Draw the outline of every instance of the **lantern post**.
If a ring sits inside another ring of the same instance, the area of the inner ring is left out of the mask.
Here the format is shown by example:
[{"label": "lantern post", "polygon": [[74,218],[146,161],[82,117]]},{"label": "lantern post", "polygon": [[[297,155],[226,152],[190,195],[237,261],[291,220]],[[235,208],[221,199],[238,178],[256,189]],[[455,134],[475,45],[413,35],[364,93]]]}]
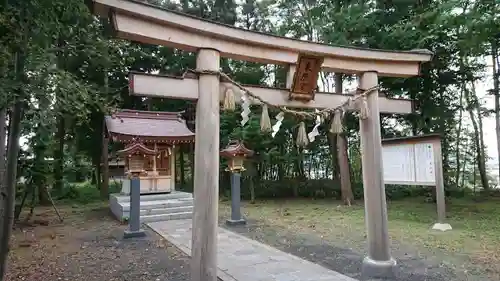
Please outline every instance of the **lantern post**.
[{"label": "lantern post", "polygon": [[245,169],[243,164],[245,159],[249,156],[253,155],[253,151],[248,149],[239,141],[230,141],[227,147],[220,151],[221,156],[228,159],[228,167],[225,169],[231,173],[231,218],[225,221],[227,225],[242,225],[246,224],[246,220],[241,216],[241,186],[241,172],[246,170]]},{"label": "lantern post", "polygon": [[147,173],[144,168],[144,163],[148,156],[156,157],[157,153],[157,150],[153,150],[146,147],[141,143],[134,140],[134,143],[127,146],[122,150],[117,152],[125,157],[127,165],[127,175],[130,180],[130,203],[129,228],[124,233],[124,238],[144,237],[147,234],[139,227],[141,226],[140,219],[140,176],[146,175]]}]

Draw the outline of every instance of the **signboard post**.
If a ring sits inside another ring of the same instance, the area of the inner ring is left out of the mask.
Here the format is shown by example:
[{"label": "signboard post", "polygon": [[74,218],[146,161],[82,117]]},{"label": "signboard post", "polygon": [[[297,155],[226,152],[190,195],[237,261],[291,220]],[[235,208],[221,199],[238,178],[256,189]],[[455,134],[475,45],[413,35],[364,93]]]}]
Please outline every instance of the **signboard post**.
[{"label": "signboard post", "polygon": [[432,229],[444,231],[451,230],[451,225],[445,222],[446,217],[444,185],[442,166],[441,140],[439,135],[434,134],[428,135],[387,139],[382,140],[384,181],[385,184],[408,185],[434,186],[436,194],[438,221],[433,225]]}]

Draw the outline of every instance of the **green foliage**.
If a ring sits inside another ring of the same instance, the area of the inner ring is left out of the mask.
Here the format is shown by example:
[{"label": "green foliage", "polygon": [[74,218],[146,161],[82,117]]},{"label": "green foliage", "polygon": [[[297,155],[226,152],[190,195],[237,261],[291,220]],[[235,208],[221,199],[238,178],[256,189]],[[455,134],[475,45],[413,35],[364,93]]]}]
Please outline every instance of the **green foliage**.
[{"label": "green foliage", "polygon": [[[285,179],[280,181],[270,180],[259,181],[258,187],[256,187],[256,197],[261,199],[280,198],[288,198],[295,197],[294,192],[294,186],[298,191],[298,197],[316,199],[332,199],[341,200],[341,194],[340,185],[335,181],[328,179],[323,179],[302,181],[295,179]],[[397,200],[420,196],[425,196],[432,197],[432,193],[435,188],[418,186],[410,186],[386,185],[386,195],[389,200]],[[356,182],[352,182],[355,200],[363,200],[363,188],[362,183]],[[250,199],[249,180],[247,179],[242,182],[242,189],[241,193],[243,198],[247,200]],[[446,191],[448,196],[457,198],[464,197],[464,190],[451,189]],[[221,194],[226,194],[229,198],[230,190],[230,185],[222,183]]]},{"label": "green foliage", "polygon": [[[76,183],[66,183],[62,190],[53,190],[52,193],[54,200],[61,201],[67,203],[83,204],[87,204],[99,201],[108,200],[101,197],[100,192],[96,187],[96,186],[87,181],[88,182]],[[121,189],[121,185],[117,183],[110,182],[110,193],[118,193]]]},{"label": "green foliage", "polygon": [[[108,20],[95,18],[81,0],[29,0],[24,1],[9,1],[0,11],[0,72],[0,107],[11,106],[17,98],[25,102],[22,136],[28,140],[29,148],[22,152],[20,172],[31,186],[53,186],[62,198],[94,198],[98,193],[97,187],[85,188],[66,183],[100,178],[104,115],[117,108],[183,111],[190,102],[164,99],[145,99],[128,95],[128,70],[180,75],[188,68],[195,68],[195,54],[164,47],[112,39]],[[461,184],[475,184],[477,174],[470,172],[476,155],[469,149],[475,136],[468,126],[459,127],[462,121],[460,113],[466,109],[458,90],[463,84],[478,81],[484,76],[485,64],[479,57],[491,55],[490,50],[494,44],[500,45],[498,33],[500,5],[493,1],[450,0],[446,1],[300,1],[292,0],[246,1],[183,0],[179,2],[152,0],[148,2],[193,15],[248,29],[338,45],[404,50],[427,48],[435,53],[433,60],[422,66],[421,76],[407,79],[383,78],[380,83],[387,96],[416,99],[420,106],[420,113],[408,116],[382,116],[382,136],[388,137],[427,133],[440,133],[443,137],[444,172],[449,193],[466,194]],[[261,133],[259,128],[260,108],[253,107],[249,122],[244,127],[240,126],[240,112],[221,112],[220,147],[225,146],[230,139],[240,139],[257,154],[250,160],[252,173],[243,175],[254,179],[257,197],[279,197],[294,195],[318,198],[338,198],[337,165],[327,132],[328,124],[320,127],[320,136],[303,151],[296,148],[294,142],[297,131],[297,120],[287,117],[276,137]],[[280,87],[285,85],[286,67],[222,59],[221,68],[238,82],[245,84]],[[354,196],[359,199],[362,195],[361,180],[361,161],[359,149],[358,119],[348,114],[346,124]],[[399,198],[415,195],[413,188],[387,186],[388,198]],[[21,50],[25,55],[23,79],[13,76],[16,56]],[[333,90],[332,73],[322,73],[323,88]],[[479,117],[485,114],[480,99],[471,99]],[[225,163],[221,160],[221,190],[225,192]],[[115,143],[107,147],[112,154],[118,149]],[[345,74],[345,81],[352,81],[355,77]],[[459,170],[458,162],[468,164]],[[312,129],[312,122],[307,122],[307,130]],[[270,110],[272,121],[277,112]],[[187,183],[184,189],[193,190]],[[21,15],[29,15],[21,22]]]}]

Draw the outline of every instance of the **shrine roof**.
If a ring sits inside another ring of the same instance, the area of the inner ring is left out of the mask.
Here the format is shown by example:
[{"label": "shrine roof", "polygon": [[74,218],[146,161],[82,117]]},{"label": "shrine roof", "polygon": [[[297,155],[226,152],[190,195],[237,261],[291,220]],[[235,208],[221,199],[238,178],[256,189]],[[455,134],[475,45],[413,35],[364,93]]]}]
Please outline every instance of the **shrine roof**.
[{"label": "shrine roof", "polygon": [[139,140],[142,142],[160,142],[173,143],[190,142],[194,141],[194,133],[189,130],[186,125],[184,120],[179,116],[180,112],[167,112],[145,111],[123,109],[105,118],[107,130],[113,139],[123,142],[130,142]]},{"label": "shrine roof", "polygon": [[150,155],[154,155],[159,154],[157,150],[150,149],[148,148],[143,144],[139,142],[135,142],[126,146],[123,150],[118,151],[118,154],[126,155],[139,154]]}]

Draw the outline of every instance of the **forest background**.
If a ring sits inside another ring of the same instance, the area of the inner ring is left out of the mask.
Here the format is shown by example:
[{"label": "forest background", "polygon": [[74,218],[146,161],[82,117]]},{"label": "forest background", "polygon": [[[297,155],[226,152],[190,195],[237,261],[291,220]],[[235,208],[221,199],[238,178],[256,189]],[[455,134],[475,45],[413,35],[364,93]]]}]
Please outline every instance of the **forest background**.
[{"label": "forest background", "polygon": [[[15,145],[0,146],[0,164],[0,181],[3,194],[9,194],[9,186],[22,178],[16,189],[18,197],[27,190],[37,190],[32,202],[47,204],[48,199],[44,190],[48,188],[57,199],[76,199],[83,202],[100,197],[104,198],[118,187],[103,185],[101,163],[103,152],[113,156],[120,146],[111,142],[104,151],[103,116],[119,108],[178,111],[195,108],[193,104],[183,101],[134,97],[128,94],[127,72],[131,70],[152,73],[182,74],[186,69],[195,67],[195,54],[167,48],[114,39],[108,21],[93,16],[82,0],[38,0],[12,1],[4,0],[0,14],[0,83],[0,133],[0,143],[11,143]],[[381,78],[381,90],[389,96],[416,99],[420,113],[407,116],[382,115],[382,132],[384,138],[434,133],[442,134],[444,172],[447,196],[459,197],[475,194],[495,195],[500,175],[500,120],[499,83],[500,3],[483,0],[420,0],[416,1],[320,0],[202,0],[148,1],[171,9],[242,28],[330,44],[397,50],[428,49],[436,54],[431,62],[423,65],[421,76],[407,79]],[[254,108],[249,124],[244,127],[239,126],[239,111],[221,113],[221,148],[232,138],[240,138],[258,155],[247,163],[243,193],[246,198],[293,197],[339,198],[347,203],[362,197],[361,165],[359,147],[358,122],[352,114],[345,117],[346,132],[338,137],[327,132],[328,126],[320,128],[321,135],[304,149],[298,149],[294,143],[298,121],[286,117],[281,131],[275,138],[259,132],[260,108]],[[225,59],[221,69],[240,83],[280,87],[285,84],[286,69],[281,66],[250,63]],[[192,190],[192,147],[183,146],[177,160],[177,181],[184,190]],[[319,86],[324,91],[348,90],[354,86],[355,77],[338,73],[322,73]],[[387,186],[387,196],[392,199],[429,194],[431,190],[419,187]],[[228,194],[228,176],[221,161],[221,194]],[[192,113],[184,115],[190,122],[195,117]],[[19,151],[15,144],[20,142],[22,146]],[[314,124],[307,124],[309,131]]]}]

